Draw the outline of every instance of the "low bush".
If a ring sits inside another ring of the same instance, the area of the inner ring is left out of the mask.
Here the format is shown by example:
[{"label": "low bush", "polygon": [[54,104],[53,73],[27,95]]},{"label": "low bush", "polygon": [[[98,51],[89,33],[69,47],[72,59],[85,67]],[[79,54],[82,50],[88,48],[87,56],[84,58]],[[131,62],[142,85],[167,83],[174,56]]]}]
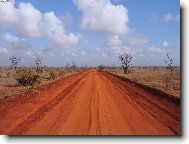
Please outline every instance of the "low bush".
[{"label": "low bush", "polygon": [[104,65],[99,65],[98,68],[102,70],[106,68],[106,66]]},{"label": "low bush", "polygon": [[27,86],[36,84],[40,83],[40,76],[36,74],[29,70],[23,70],[19,77],[16,79],[18,83],[18,85]]}]

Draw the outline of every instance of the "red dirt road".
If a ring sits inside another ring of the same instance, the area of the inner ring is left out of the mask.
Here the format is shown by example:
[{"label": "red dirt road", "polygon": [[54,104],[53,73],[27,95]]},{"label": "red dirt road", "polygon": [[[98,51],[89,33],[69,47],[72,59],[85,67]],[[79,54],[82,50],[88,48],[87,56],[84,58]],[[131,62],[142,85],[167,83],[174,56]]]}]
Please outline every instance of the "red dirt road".
[{"label": "red dirt road", "polygon": [[58,81],[51,84],[31,91],[23,95],[12,96],[0,101],[0,134],[17,135],[180,135],[180,107],[142,89],[129,82],[120,79],[111,74],[93,69]]}]

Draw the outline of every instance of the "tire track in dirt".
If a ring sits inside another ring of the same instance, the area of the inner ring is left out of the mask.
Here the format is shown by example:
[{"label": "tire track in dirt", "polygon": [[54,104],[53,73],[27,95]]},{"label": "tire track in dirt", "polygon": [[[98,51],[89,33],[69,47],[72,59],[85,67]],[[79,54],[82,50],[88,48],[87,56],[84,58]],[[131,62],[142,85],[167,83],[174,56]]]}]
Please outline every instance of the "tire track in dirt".
[{"label": "tire track in dirt", "polygon": [[[86,74],[87,73],[82,73],[80,74],[76,74],[72,76],[70,76],[62,80],[59,80],[48,85],[47,85],[37,88],[38,90],[37,92],[33,91],[30,91],[24,94],[25,95],[20,95],[12,96],[8,98],[1,101],[0,102],[1,106],[0,111],[0,133],[3,134],[12,134],[21,133],[22,129],[29,126],[29,125],[42,117],[44,113],[53,108],[53,106],[57,104],[61,99],[65,97],[67,93],[72,90],[72,89]],[[62,96],[61,93],[65,93]]]},{"label": "tire track in dirt", "polygon": [[[156,107],[156,108],[161,110],[163,112],[168,114],[166,115],[168,115],[173,118],[173,119],[178,120],[180,119],[180,115],[175,115],[175,112],[171,112],[167,110],[166,106],[165,104],[162,108],[162,104],[161,106],[159,102],[158,104],[158,100],[159,100],[157,96],[155,101],[151,98],[153,97],[145,96],[145,94],[141,93],[136,90],[130,89],[132,88],[128,86],[128,82],[127,85],[125,82],[121,82],[116,79],[112,76],[113,77],[109,77],[112,82],[116,84],[115,85],[118,83],[115,83],[116,81],[123,84],[122,85],[122,86],[119,87],[124,91],[126,90],[124,89],[123,90],[123,85],[124,87],[125,88],[130,92],[128,93],[132,93],[130,94],[134,95],[138,97],[139,96],[143,98],[141,99],[143,99],[147,102],[151,104]],[[168,105],[171,106],[171,104]],[[133,85],[132,87],[134,87]]]},{"label": "tire track in dirt", "polygon": [[172,130],[174,134],[180,134],[180,109],[179,107],[174,105],[174,104],[163,101],[157,97],[156,96],[154,101],[153,99],[154,95],[153,97],[151,94],[146,95],[136,89],[137,90],[133,89],[136,88],[130,82],[130,84],[123,82],[122,82],[114,77],[114,76],[108,73],[105,73],[106,77],[110,79],[114,85],[118,88],[116,89],[121,89],[121,91],[123,91],[128,94],[128,95],[132,100],[136,102],[138,106],[140,106],[144,109],[154,117],[164,124]]},{"label": "tire track in dirt", "polygon": [[[75,82],[67,88],[61,93],[53,99],[44,105],[39,108],[36,112],[28,117],[27,118],[27,119],[14,128],[11,132],[8,133],[13,134],[18,134],[16,133],[22,134],[27,130],[30,125],[31,124],[32,124],[39,120],[49,111],[55,107],[53,106],[55,106],[63,99],[68,95],[66,94],[69,94],[76,85],[80,82],[83,77],[80,78]],[[70,103],[69,101],[66,103]]]},{"label": "tire track in dirt", "polygon": [[[56,84],[52,89],[45,92],[41,88],[42,96],[38,98],[34,95],[34,99],[30,98],[27,102],[21,104],[22,108],[27,107],[27,109],[32,110],[32,106],[28,107],[28,104],[38,100],[43,104],[34,113],[30,113],[20,121],[21,115],[19,115],[17,111],[13,116],[10,109],[10,104],[5,102],[5,107],[0,108],[0,114],[4,112],[9,112],[0,118],[0,128],[4,129],[0,131],[1,134],[5,134],[9,131],[9,134],[40,135],[113,135],[180,135],[180,108],[176,105],[158,97],[145,90],[142,89],[109,73],[99,71],[95,69],[92,69],[79,75],[68,78],[67,81],[62,82],[60,81],[54,83]],[[13,120],[7,122],[12,126],[7,129],[3,124],[7,118],[11,117]],[[13,107],[14,109],[21,106],[19,104]],[[44,104],[44,98],[42,97],[48,97]]]}]

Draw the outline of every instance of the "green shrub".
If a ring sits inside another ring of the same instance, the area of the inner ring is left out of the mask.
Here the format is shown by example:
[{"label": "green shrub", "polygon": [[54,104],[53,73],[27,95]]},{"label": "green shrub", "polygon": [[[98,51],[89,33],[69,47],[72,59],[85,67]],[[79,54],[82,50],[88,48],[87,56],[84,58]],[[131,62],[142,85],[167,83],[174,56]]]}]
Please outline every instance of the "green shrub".
[{"label": "green shrub", "polygon": [[40,76],[34,73],[29,70],[23,70],[20,76],[16,79],[19,85],[25,86],[32,85],[40,83]]}]

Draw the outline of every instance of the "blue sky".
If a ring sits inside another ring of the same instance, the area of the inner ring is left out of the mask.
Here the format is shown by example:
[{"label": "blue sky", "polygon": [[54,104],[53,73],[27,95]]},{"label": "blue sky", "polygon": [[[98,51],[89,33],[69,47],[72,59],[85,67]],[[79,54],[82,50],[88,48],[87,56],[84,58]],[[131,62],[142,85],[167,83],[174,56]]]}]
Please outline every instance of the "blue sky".
[{"label": "blue sky", "polygon": [[133,65],[138,66],[165,66],[166,53],[175,58],[174,65],[180,65],[180,0],[93,0],[71,0],[65,1],[43,0],[15,0],[15,2],[9,3],[0,3],[0,66],[10,66],[9,57],[15,55],[23,57],[20,65],[32,65],[37,56],[41,57],[44,65],[55,66],[63,66],[67,63],[75,62],[79,65],[97,66],[101,64],[108,65],[116,65],[120,66],[119,55],[126,52],[133,56]]}]

